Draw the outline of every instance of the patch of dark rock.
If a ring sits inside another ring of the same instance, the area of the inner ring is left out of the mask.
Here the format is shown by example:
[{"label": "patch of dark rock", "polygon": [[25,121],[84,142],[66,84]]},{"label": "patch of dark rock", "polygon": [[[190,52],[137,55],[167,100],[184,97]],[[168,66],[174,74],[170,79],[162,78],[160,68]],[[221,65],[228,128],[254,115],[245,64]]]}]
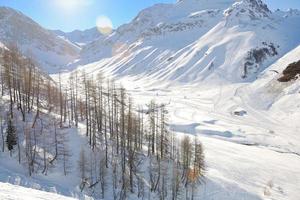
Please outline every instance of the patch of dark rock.
[{"label": "patch of dark rock", "polygon": [[291,64],[287,66],[287,67],[283,72],[283,76],[278,79],[279,82],[288,82],[294,80],[296,80],[300,74],[300,60],[297,62],[291,63]]},{"label": "patch of dark rock", "polygon": [[278,55],[277,47],[272,43],[270,43],[262,42],[262,45],[264,46],[256,48],[249,51],[247,57],[245,58],[244,69],[244,75],[241,77],[246,79],[249,73],[257,72],[259,69],[260,64],[261,64],[269,57],[273,57],[277,55]]},{"label": "patch of dark rock", "polygon": [[169,62],[173,60],[173,57],[170,57],[166,60]]},{"label": "patch of dark rock", "polygon": [[243,116],[247,115],[247,111],[243,110],[239,110],[241,111],[234,111],[234,113],[233,114],[237,116]]},{"label": "patch of dark rock", "polygon": [[278,74],[280,73],[276,70],[270,70],[270,71],[275,73]]}]

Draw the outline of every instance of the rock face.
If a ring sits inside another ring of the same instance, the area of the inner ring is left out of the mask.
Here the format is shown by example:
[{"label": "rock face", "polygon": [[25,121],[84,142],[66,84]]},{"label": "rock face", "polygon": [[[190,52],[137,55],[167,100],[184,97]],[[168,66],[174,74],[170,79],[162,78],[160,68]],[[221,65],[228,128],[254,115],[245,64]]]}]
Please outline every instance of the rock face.
[{"label": "rock face", "polygon": [[21,50],[25,55],[33,57],[42,67],[45,71],[50,72],[57,72],[61,68],[65,67],[69,63],[73,61],[78,57],[80,49],[70,42],[58,37],[51,31],[45,29],[31,19],[26,16],[20,12],[14,10],[6,7],[0,7],[0,41],[7,47],[11,44],[16,44]]},{"label": "rock face", "polygon": [[300,60],[297,62],[291,63],[283,72],[283,76],[278,79],[279,82],[288,82],[293,80],[298,79],[298,77],[300,74]]},{"label": "rock face", "polygon": [[241,20],[244,18],[253,20],[257,20],[264,17],[269,17],[271,14],[271,12],[266,4],[265,4],[260,0],[240,0],[235,3],[225,11],[225,16],[234,18],[231,20]]}]

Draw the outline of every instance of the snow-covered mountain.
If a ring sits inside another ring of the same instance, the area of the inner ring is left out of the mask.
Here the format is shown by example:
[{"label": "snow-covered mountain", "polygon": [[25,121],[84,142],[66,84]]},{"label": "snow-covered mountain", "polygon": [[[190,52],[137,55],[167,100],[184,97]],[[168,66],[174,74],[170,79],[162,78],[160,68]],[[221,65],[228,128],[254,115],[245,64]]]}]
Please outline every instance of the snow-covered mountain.
[{"label": "snow-covered mountain", "polygon": [[269,65],[289,51],[295,48],[300,42],[300,12],[296,10],[272,12],[261,0],[241,0],[237,1],[229,0],[183,0],[173,4],[159,4],[141,11],[133,21],[120,27],[110,35],[102,38],[84,47],[81,53],[81,60],[78,64],[84,65],[89,63],[96,62],[91,70],[106,70],[117,76],[126,76],[126,75],[184,83],[199,83],[204,80],[213,81],[220,78],[229,82],[237,82],[253,80]]},{"label": "snow-covered mountain", "polygon": [[8,47],[11,44],[16,44],[22,50],[23,54],[32,57],[37,61],[44,70],[51,73],[59,71],[63,67],[67,65],[77,59],[79,54],[80,48],[73,44],[61,38],[56,35],[51,31],[45,29],[31,19],[19,12],[10,8],[4,7],[0,7],[0,41]]},{"label": "snow-covered mountain", "polygon": [[300,34],[300,11],[296,10],[270,12],[267,5],[260,0],[180,0],[173,4],[157,4],[140,12],[131,22],[120,27],[107,36],[102,35],[94,28],[83,31],[75,31],[68,33],[60,31],[49,31],[44,29],[27,17],[20,13],[8,8],[1,8],[1,18],[0,41],[6,45],[11,42],[17,42],[25,54],[29,50],[47,71],[56,72],[60,69],[72,69],[78,66],[94,63],[92,70],[104,70],[118,76],[135,76],[152,79],[184,83],[200,83],[204,80],[211,82],[217,79],[228,82],[241,82],[253,80],[266,68],[279,58],[297,46],[300,42],[298,35]]},{"label": "snow-covered mountain", "polygon": [[[144,105],[153,100],[167,106],[169,117],[168,126],[175,136],[190,135],[199,137],[204,146],[207,166],[206,181],[202,186],[196,199],[253,200],[269,199],[284,200],[299,200],[300,140],[299,129],[300,109],[300,80],[281,82],[277,81],[289,65],[300,60],[300,11],[294,10],[272,12],[262,0],[179,0],[173,4],[158,4],[142,11],[131,22],[120,27],[108,36],[102,36],[93,29],[68,33],[47,31],[19,13],[6,8],[0,9],[0,47],[7,46],[10,40],[16,40],[23,49],[41,49],[43,56],[35,54],[36,58],[42,62],[58,63],[56,58],[48,55],[61,55],[68,60],[59,64],[67,69],[78,67],[93,75],[100,71],[115,76],[129,92],[137,105]],[[0,159],[0,181],[7,182],[54,192],[76,198],[80,197],[78,170],[77,165],[81,147],[87,147],[85,124],[80,123],[78,128],[64,129],[65,133],[72,135],[67,142],[71,152],[70,162],[73,167],[69,176],[62,177],[60,167],[49,170],[48,176],[38,175],[28,180],[24,169],[6,153]],[[51,198],[63,198],[6,184],[0,183],[0,198],[11,198],[7,195],[16,189],[23,193],[31,192],[38,197],[45,195]],[[58,75],[51,75],[54,80],[61,80],[63,85],[69,83],[69,72]],[[64,43],[72,53],[67,55],[64,51],[57,51]],[[29,21],[32,26],[20,26]],[[9,21],[1,16],[12,16]],[[108,199],[114,198],[110,192]],[[42,51],[44,47],[50,50]]]},{"label": "snow-covered mountain", "polygon": [[60,30],[54,30],[53,32],[59,36],[60,36],[72,42],[73,43],[78,45],[81,46],[85,45],[94,41],[101,38],[102,36],[102,34],[98,31],[96,27],[82,31],[80,30],[75,30],[71,32],[64,32]]}]

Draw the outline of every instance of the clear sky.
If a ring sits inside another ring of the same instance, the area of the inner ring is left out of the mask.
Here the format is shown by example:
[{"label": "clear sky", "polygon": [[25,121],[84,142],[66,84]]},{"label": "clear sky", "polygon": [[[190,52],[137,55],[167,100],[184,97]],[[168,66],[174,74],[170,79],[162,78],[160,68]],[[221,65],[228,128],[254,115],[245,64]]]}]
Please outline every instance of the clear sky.
[{"label": "clear sky", "polygon": [[[0,0],[0,6],[7,6],[19,10],[33,19],[43,26],[50,29],[59,29],[65,31],[71,31],[77,29],[81,30],[93,27],[95,26],[97,17],[102,16],[106,16],[111,19],[114,27],[115,28],[124,23],[128,22],[136,16],[139,11],[156,3],[169,3],[176,2],[176,0]],[[296,8],[300,9],[300,0],[264,0],[272,10],[279,8],[281,9]]]}]

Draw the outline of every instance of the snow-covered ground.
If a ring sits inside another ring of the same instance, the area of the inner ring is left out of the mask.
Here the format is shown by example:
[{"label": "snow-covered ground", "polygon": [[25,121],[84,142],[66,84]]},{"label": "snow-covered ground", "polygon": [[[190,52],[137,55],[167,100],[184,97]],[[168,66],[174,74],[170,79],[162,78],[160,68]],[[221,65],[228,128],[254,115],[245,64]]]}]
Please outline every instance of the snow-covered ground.
[{"label": "snow-covered ground", "polygon": [[[0,183],[9,183],[2,189],[2,185],[0,184],[0,199],[19,200],[21,196],[13,196],[14,193],[10,190],[14,188],[8,184],[16,185],[15,189],[20,189],[20,194],[22,194],[25,199],[44,199],[40,198],[41,194],[45,196],[44,200],[50,199],[56,196],[58,197],[53,199],[60,199],[58,195],[65,196],[65,199],[69,199],[66,197],[71,197],[75,199],[89,200],[94,199],[81,192],[78,186],[80,182],[78,164],[78,160],[81,148],[89,149],[85,135],[84,126],[83,124],[79,124],[79,128],[70,128],[62,130],[64,135],[68,140],[66,143],[66,147],[70,152],[70,156],[68,160],[68,173],[65,177],[61,164],[57,164],[54,168],[50,166],[46,175],[45,174],[37,173],[29,177],[26,162],[22,160],[21,164],[18,163],[17,153],[14,153],[11,158],[8,152],[0,153]],[[35,192],[31,197],[30,189],[44,191],[44,193]],[[3,106],[3,102],[0,102],[0,105]],[[21,152],[22,155],[25,152]],[[11,195],[8,195],[10,191]]]},{"label": "snow-covered ground", "polygon": [[0,181],[0,199],[3,200],[70,200],[75,199],[67,197],[51,193],[43,192],[43,191],[26,188],[20,186],[14,185],[7,183],[1,183]]}]

